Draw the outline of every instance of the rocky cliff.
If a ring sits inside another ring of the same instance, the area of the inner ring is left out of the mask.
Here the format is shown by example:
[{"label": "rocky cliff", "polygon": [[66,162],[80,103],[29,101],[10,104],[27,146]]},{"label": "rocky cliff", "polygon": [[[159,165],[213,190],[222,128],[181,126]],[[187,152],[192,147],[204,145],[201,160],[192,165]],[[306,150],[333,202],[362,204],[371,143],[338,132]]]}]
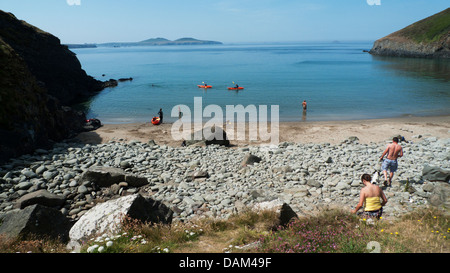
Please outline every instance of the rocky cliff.
[{"label": "rocky cliff", "polygon": [[0,153],[0,162],[19,155],[32,152],[35,148],[48,146],[52,141],[58,141],[71,136],[84,129],[85,114],[74,111],[68,106],[80,99],[88,96],[103,89],[104,83],[96,80],[86,74],[75,55],[65,47],[61,45],[58,38],[26,23],[17,19],[14,15],[0,11]]},{"label": "rocky cliff", "polygon": [[449,8],[441,12],[415,23],[403,29],[389,35],[376,41],[370,53],[374,55],[387,56],[414,57],[437,58],[441,58],[450,59],[450,8]]},{"label": "rocky cliff", "polygon": [[43,86],[48,90],[49,94],[59,99],[63,104],[68,105],[81,98],[90,96],[94,92],[102,90],[103,86],[102,82],[96,80],[86,74],[75,54],[69,50],[67,46],[61,45],[60,40],[56,37],[37,28],[23,21],[18,20],[13,14],[4,12],[0,10],[0,36],[4,42],[10,45],[14,50],[26,63],[30,71]]}]

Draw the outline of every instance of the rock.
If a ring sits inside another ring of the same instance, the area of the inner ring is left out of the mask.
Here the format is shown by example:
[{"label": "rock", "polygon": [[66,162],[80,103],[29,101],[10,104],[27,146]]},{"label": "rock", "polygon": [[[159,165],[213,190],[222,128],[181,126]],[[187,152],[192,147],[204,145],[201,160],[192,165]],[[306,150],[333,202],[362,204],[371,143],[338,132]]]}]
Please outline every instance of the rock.
[{"label": "rock", "polygon": [[17,188],[20,190],[27,190],[33,186],[33,183],[31,182],[25,181],[27,182],[22,182],[17,185]]},{"label": "rock", "polygon": [[335,187],[336,189],[341,190],[348,190],[352,187],[350,185],[345,182],[342,181],[338,183]]},{"label": "rock", "polygon": [[101,187],[109,187],[114,184],[118,184],[121,182],[128,182],[129,186],[136,187],[140,187],[148,184],[148,178],[138,176],[124,172],[123,170],[118,168],[98,166],[95,166],[90,168],[82,174],[81,178],[81,182],[89,181]]},{"label": "rock", "polygon": [[201,142],[203,142],[206,146],[215,144],[216,145],[229,146],[230,142],[227,137],[226,133],[222,128],[214,126],[210,127],[208,127],[203,129],[203,130],[192,133],[189,139],[186,139],[185,142],[186,146],[197,144]]},{"label": "rock", "polygon": [[155,141],[151,139],[151,140],[148,141],[147,144],[152,147],[154,146],[158,146],[157,145]]},{"label": "rock", "polygon": [[[0,88],[2,92],[2,104],[8,106],[8,111],[3,111],[0,118],[0,162],[25,154],[31,154],[36,148],[48,148],[52,142],[59,141],[71,137],[74,133],[82,131],[82,126],[86,119],[83,113],[66,106],[93,95],[104,88],[101,82],[86,74],[75,54],[62,44],[58,38],[21,20],[17,19],[13,14],[0,11],[0,36],[2,40],[0,44],[0,65],[3,73],[1,77]],[[28,102],[33,102],[32,108]]]},{"label": "rock", "polygon": [[48,169],[44,166],[40,166],[36,169],[35,173],[38,175],[40,175],[46,171]]},{"label": "rock", "polygon": [[22,174],[26,176],[28,178],[33,178],[37,176],[37,174],[30,170],[25,170],[21,172],[23,173]]},{"label": "rock", "polygon": [[[450,59],[450,39],[448,35],[448,28],[440,27],[442,21],[448,20],[450,12],[450,8],[447,8],[446,10],[421,20],[389,35],[376,41],[370,51],[372,55],[390,56],[432,58],[437,58]],[[428,37],[431,32],[433,36]]]},{"label": "rock", "polygon": [[279,222],[278,225],[284,226],[288,224],[292,219],[297,218],[298,218],[298,216],[287,203],[284,202],[279,199],[255,204],[253,208],[254,211],[262,211],[267,210],[274,211],[278,214],[278,218]]},{"label": "rock", "polygon": [[127,182],[127,186],[134,187],[141,187],[149,184],[148,179],[144,177],[139,176],[132,174],[126,174],[123,182]]},{"label": "rock", "polygon": [[319,188],[322,187],[322,184],[316,180],[314,179],[310,179],[307,181],[307,185],[312,186],[310,187],[315,187]]},{"label": "rock", "polygon": [[242,166],[253,165],[254,163],[258,163],[261,162],[262,159],[259,157],[249,153],[247,153],[243,160],[241,164]]},{"label": "rock", "polygon": [[434,188],[434,186],[430,183],[426,183],[428,184],[424,184],[422,188],[423,191],[426,192],[433,192]]},{"label": "rock", "polygon": [[56,177],[58,173],[57,172],[49,171],[45,171],[43,174],[43,178],[49,181],[55,177]]},{"label": "rock", "polygon": [[130,162],[128,161],[121,161],[120,163],[120,167],[124,169],[130,168],[132,166]]},{"label": "rock", "polygon": [[355,136],[351,136],[347,139],[347,143],[357,143],[359,140],[359,138]]},{"label": "rock", "polygon": [[50,193],[48,191],[44,190],[41,190],[27,194],[23,196],[19,199],[15,201],[15,205],[14,206],[15,208],[24,209],[25,207],[37,204],[44,206],[57,208],[58,210],[65,202],[65,197]]},{"label": "rock", "polygon": [[131,81],[134,79],[131,77],[129,78],[119,78],[118,81],[120,82]]},{"label": "rock", "polygon": [[439,167],[427,165],[425,165],[422,171],[422,175],[423,179],[430,181],[436,181],[449,182],[450,178],[450,170],[448,169],[444,169]]},{"label": "rock", "polygon": [[121,188],[119,185],[120,184],[114,184],[110,186],[110,190],[113,195],[115,195],[119,194],[119,192]]},{"label": "rock", "polygon": [[102,124],[100,120],[98,119],[90,119],[88,120],[87,120],[83,127],[84,131],[89,132],[87,131],[92,131],[96,130],[101,127],[102,127]]},{"label": "rock", "polygon": [[81,194],[85,194],[89,192],[89,191],[85,185],[81,185],[80,187],[79,185],[77,192]]},{"label": "rock", "polygon": [[82,216],[74,225],[70,230],[69,234],[70,240],[68,247],[77,249],[80,245],[80,243],[88,239],[97,234],[103,234],[114,235],[120,230],[122,221],[127,217],[144,222],[158,223],[163,224],[171,224],[173,212],[163,204],[150,198],[145,198],[139,194],[126,196],[97,205]]},{"label": "rock", "polygon": [[71,225],[69,221],[59,210],[36,204],[35,205],[29,206],[22,210],[14,210],[0,216],[0,234],[1,234],[14,239],[25,239],[29,236],[37,236],[45,239],[49,238],[59,240],[65,244],[68,240],[68,233]]},{"label": "rock", "polygon": [[196,171],[192,174],[192,178],[194,179],[201,178],[208,178],[209,176],[208,172],[206,171]]},{"label": "rock", "polygon": [[448,184],[440,184],[434,188],[434,190],[432,194],[429,198],[429,203],[434,206],[436,207],[449,209],[450,207],[450,197],[449,199],[450,193],[450,185]]}]

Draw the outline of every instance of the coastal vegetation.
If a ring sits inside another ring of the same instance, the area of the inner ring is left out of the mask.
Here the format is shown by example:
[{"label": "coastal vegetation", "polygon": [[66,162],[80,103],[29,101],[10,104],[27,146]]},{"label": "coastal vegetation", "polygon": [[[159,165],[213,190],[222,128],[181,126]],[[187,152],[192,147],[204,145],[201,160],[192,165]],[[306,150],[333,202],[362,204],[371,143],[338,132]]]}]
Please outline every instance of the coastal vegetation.
[{"label": "coastal vegetation", "polygon": [[430,43],[440,41],[444,36],[450,32],[450,8],[449,8],[435,15],[422,20],[415,23],[395,33],[399,36],[404,36],[418,43]]},{"label": "coastal vegetation", "polygon": [[389,56],[414,57],[441,58],[446,59],[450,58],[450,8],[447,8],[446,10],[419,21],[376,41],[370,53],[374,55]]},{"label": "coastal vegetation", "polygon": [[[323,210],[316,215],[295,219],[286,226],[276,226],[277,221],[275,212],[269,211],[249,211],[233,215],[227,220],[206,218],[184,223],[180,222],[169,225],[150,225],[134,220],[126,219],[121,232],[113,236],[101,235],[86,243],[81,250],[85,253],[247,253],[382,253],[449,253],[450,217],[441,210],[434,208],[425,208],[406,214],[398,220],[376,220],[361,218],[340,209]],[[38,239],[22,240],[10,240],[0,236],[0,253],[60,253],[69,252],[63,244],[54,241]]]}]

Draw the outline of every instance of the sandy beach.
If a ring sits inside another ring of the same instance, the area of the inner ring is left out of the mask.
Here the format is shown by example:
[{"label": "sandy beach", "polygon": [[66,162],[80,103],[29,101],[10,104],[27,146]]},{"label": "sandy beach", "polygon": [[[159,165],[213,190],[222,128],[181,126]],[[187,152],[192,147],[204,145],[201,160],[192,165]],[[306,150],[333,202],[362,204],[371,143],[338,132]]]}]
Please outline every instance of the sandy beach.
[{"label": "sandy beach", "polygon": [[[436,116],[432,117],[410,117],[386,119],[356,120],[345,121],[295,122],[280,122],[279,127],[279,142],[312,143],[323,143],[338,144],[352,136],[358,137],[360,143],[376,143],[390,141],[393,136],[401,135],[408,141],[419,142],[423,138],[429,137],[446,138],[450,138],[450,116]],[[133,140],[137,140],[143,142],[147,142],[152,139],[159,145],[166,145],[175,147],[181,145],[181,141],[173,139],[171,132],[173,124],[164,124],[157,126],[148,123],[114,124],[106,124],[94,131],[81,133],[76,138],[86,143],[95,144],[106,143],[113,140],[127,142]],[[245,141],[230,141],[233,146],[242,146],[263,144],[264,142],[254,140],[249,141],[247,137]],[[246,137],[248,135],[248,127]]]}]

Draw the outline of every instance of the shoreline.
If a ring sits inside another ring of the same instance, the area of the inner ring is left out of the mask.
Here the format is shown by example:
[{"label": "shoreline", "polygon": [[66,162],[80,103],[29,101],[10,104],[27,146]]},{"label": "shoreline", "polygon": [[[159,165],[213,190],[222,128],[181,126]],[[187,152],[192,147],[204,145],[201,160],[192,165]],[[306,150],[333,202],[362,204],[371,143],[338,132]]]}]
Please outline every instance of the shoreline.
[{"label": "shoreline", "polygon": [[[390,141],[392,137],[400,135],[404,137],[406,141],[421,141],[422,137],[450,138],[450,115],[445,116],[410,117],[400,117],[384,119],[345,120],[337,121],[284,121],[279,123],[279,143],[285,142],[306,143],[324,143],[337,144],[341,143],[350,137],[356,136],[360,143],[376,143]],[[167,123],[157,126],[152,125],[149,121],[145,123],[134,123],[106,124],[94,131],[81,133],[74,138],[84,143],[95,144],[107,143],[111,141],[122,141],[127,142],[133,140],[144,142],[153,140],[159,145],[164,145],[176,147],[181,145],[181,141],[172,139],[171,131],[173,123]],[[254,123],[246,122],[246,140],[236,140],[230,139],[231,144],[237,147],[267,144],[258,140],[249,140],[249,126]],[[268,123],[268,132],[270,132],[271,125]],[[234,129],[238,128],[239,124],[236,124]],[[227,130],[224,123],[225,131]]]}]

